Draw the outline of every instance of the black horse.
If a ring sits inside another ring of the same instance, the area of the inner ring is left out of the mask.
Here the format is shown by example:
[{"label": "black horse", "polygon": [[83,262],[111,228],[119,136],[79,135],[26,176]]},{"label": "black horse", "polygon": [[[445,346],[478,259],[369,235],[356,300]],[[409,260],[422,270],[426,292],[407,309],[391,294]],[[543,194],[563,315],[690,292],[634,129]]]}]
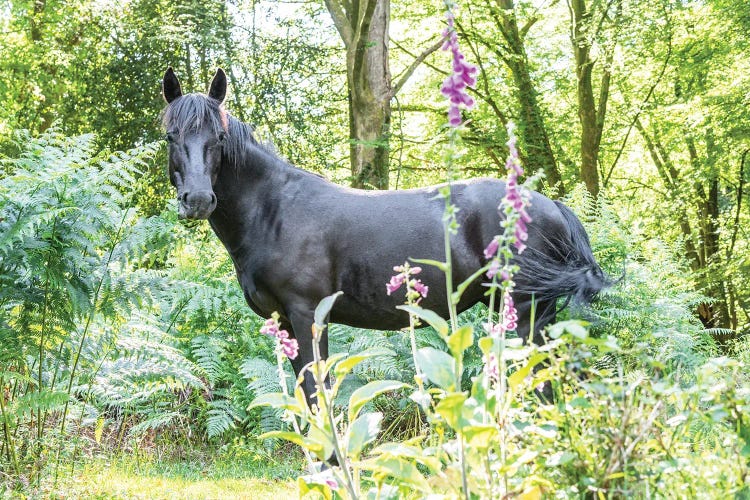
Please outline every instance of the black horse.
[{"label": "black horse", "polygon": [[[169,144],[169,176],[177,191],[180,218],[207,219],[232,258],[241,287],[251,310],[266,318],[278,310],[282,324],[299,342],[299,356],[291,362],[297,375],[313,358],[311,330],[314,309],[321,299],[337,291],[344,291],[330,312],[330,321],[363,328],[398,329],[408,324],[408,314],[395,308],[404,301],[400,294],[386,295],[385,285],[393,274],[393,267],[411,257],[444,260],[443,216],[444,202],[436,197],[438,187],[397,191],[366,191],[342,187],[287,163],[254,139],[251,127],[230,116],[222,107],[227,85],[225,73],[219,68],[207,94],[184,94],[171,67],[164,74],[163,95],[168,105],[162,117]],[[584,228],[568,207],[532,192],[527,250],[515,258],[523,270],[517,276],[518,335],[528,339],[533,296],[536,303],[534,342],[543,342],[539,331],[555,319],[557,298],[564,297],[590,301],[608,282],[594,258]],[[460,229],[451,239],[454,282],[461,282],[486,263],[482,250],[500,230],[498,205],[505,192],[505,184],[500,180],[486,179],[452,183],[450,187]],[[419,278],[431,289],[422,306],[447,316],[447,304],[443,275],[427,265]],[[487,299],[480,278],[466,290],[458,307],[460,311]],[[307,376],[303,385],[308,398],[315,392],[313,379]],[[321,340],[321,355],[327,357],[327,338]]]}]

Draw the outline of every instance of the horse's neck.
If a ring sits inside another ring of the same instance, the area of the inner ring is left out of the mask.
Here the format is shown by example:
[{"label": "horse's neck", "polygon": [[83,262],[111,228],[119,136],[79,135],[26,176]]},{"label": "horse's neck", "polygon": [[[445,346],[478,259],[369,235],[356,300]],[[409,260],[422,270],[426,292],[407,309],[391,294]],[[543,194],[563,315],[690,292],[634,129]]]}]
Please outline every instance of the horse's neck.
[{"label": "horse's neck", "polygon": [[229,252],[237,265],[244,255],[253,250],[247,243],[252,241],[252,246],[261,245],[265,236],[262,225],[264,219],[263,212],[278,203],[275,199],[288,177],[288,167],[257,147],[247,146],[236,165],[225,163],[222,167],[214,189],[218,200],[218,206],[209,219],[212,228]]}]

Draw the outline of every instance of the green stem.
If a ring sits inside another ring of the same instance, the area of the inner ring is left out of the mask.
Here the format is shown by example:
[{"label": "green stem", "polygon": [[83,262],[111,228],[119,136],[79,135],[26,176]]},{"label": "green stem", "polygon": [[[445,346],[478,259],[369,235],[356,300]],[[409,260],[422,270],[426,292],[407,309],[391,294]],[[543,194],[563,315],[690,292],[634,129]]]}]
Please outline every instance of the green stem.
[{"label": "green stem", "polygon": [[[458,129],[452,128],[449,135],[450,147],[447,159],[448,181],[447,189],[442,193],[445,201],[445,211],[443,215],[444,246],[446,273],[445,271],[446,293],[448,301],[449,313],[452,332],[456,332],[458,328],[457,310],[453,295],[452,258],[450,238],[455,215],[455,209],[452,205],[452,201],[453,157],[458,136]],[[459,441],[459,460],[460,464],[463,495],[466,500],[470,499],[469,492],[467,468],[466,464],[463,434],[456,429]],[[456,357],[454,378],[456,392],[461,391],[462,364],[460,355]]]},{"label": "green stem", "polygon": [[[39,344],[38,372],[37,377],[38,391],[40,395],[43,390],[43,368],[45,339],[47,328],[47,319],[49,307],[49,291],[50,279],[51,253],[50,251],[47,256],[47,260],[45,268],[44,298],[43,305],[42,320]],[[37,432],[37,436],[40,442],[43,436],[44,424],[46,421],[46,411],[43,415],[40,408],[37,413],[38,427]],[[56,232],[57,218],[56,216],[53,221],[52,232],[52,241],[54,242]]]},{"label": "green stem", "polygon": [[[409,312],[409,328],[411,348],[412,352],[415,370],[415,379],[420,389],[423,389],[423,377],[417,361],[416,355],[417,351],[415,328],[416,326],[416,316]],[[412,289],[410,285],[410,279],[407,278],[406,283],[406,296],[408,305],[413,305],[411,299]]]},{"label": "green stem", "polygon": [[[506,387],[507,365],[504,353],[506,338],[505,328],[501,328],[501,333],[498,345],[497,357],[499,376],[499,381],[497,385],[497,395],[498,421],[500,424],[500,447],[501,463],[505,465],[507,457],[507,431],[506,433],[507,418],[505,401],[506,397]],[[503,472],[504,492],[508,493],[508,479],[507,472]],[[503,296],[500,303],[501,311],[505,306],[505,297]],[[498,321],[503,321],[501,312],[501,317]]]},{"label": "green stem", "polygon": [[[277,368],[282,392],[286,397],[288,394],[286,379],[287,377],[283,365],[283,355],[277,346]],[[308,463],[311,474],[314,470],[314,461],[311,456],[309,450],[303,447],[302,449]],[[295,431],[298,435],[302,435],[302,433],[298,423],[296,415],[290,413],[292,420],[292,425]]]},{"label": "green stem", "polygon": [[357,492],[354,486],[354,481],[346,461],[346,457],[343,453],[338,439],[338,435],[335,420],[333,414],[333,402],[328,400],[325,384],[325,377],[321,370],[321,358],[319,344],[323,331],[317,331],[317,325],[313,325],[313,345],[314,367],[313,374],[318,388],[317,397],[323,402],[327,419],[331,429],[331,437],[335,455],[343,473],[347,488],[352,499],[358,498]]},{"label": "green stem", "polygon": [[[0,393],[0,411],[2,414],[3,420],[3,424],[6,446],[9,452],[13,466],[17,476],[20,476],[21,472],[17,460],[15,452],[15,445],[9,430],[10,428],[10,423],[5,409],[4,398],[4,394]],[[1,386],[0,390],[2,390]]]},{"label": "green stem", "polygon": [[114,237],[106,260],[103,267],[102,275],[96,287],[91,305],[91,309],[88,315],[74,359],[66,390],[67,397],[62,414],[60,428],[60,439],[57,452],[55,471],[55,482],[57,482],[61,448],[63,444],[66,423],[69,409],[70,395],[72,391],[72,387],[82,351],[90,326],[97,311],[98,299],[106,277],[106,271],[113,257],[115,250],[120,239],[128,211],[124,210],[117,232]]}]

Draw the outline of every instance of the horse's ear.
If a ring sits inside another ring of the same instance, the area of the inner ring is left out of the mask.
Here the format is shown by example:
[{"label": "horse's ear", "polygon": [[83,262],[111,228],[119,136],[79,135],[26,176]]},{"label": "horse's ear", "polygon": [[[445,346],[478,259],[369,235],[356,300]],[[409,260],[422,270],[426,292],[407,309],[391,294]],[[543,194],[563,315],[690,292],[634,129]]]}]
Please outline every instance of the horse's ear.
[{"label": "horse's ear", "polygon": [[162,93],[164,98],[167,103],[170,103],[182,95],[181,87],[178,79],[171,66],[169,67],[165,73],[162,83]]},{"label": "horse's ear", "polygon": [[211,98],[215,99],[221,103],[224,99],[226,95],[227,87],[227,78],[225,72],[220,68],[218,68],[211,83],[208,94]]}]

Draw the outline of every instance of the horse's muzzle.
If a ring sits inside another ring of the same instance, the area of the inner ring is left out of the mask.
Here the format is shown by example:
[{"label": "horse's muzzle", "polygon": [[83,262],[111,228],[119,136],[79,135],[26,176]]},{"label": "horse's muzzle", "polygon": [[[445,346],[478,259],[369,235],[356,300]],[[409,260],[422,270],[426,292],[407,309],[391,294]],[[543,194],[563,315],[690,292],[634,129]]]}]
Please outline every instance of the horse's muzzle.
[{"label": "horse's muzzle", "polygon": [[216,207],[217,203],[216,195],[211,191],[203,190],[205,191],[183,192],[178,195],[179,206],[178,209],[178,217],[182,219],[207,219],[212,213]]}]

